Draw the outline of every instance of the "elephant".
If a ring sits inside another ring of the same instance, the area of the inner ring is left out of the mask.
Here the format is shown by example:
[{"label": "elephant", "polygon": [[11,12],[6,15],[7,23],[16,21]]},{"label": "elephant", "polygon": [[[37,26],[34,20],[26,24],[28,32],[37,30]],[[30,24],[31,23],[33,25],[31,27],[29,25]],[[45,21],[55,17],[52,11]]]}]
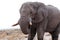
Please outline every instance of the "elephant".
[{"label": "elephant", "polygon": [[21,16],[21,17],[18,22],[19,23],[17,23],[12,26],[15,26],[19,24],[23,33],[26,34],[30,34],[28,36],[28,40],[33,40],[34,37],[37,32],[37,36],[38,40],[43,40],[43,37],[45,32],[49,32],[52,36],[52,40],[58,40],[58,35],[60,32],[60,10],[58,8],[51,5],[45,5],[44,3],[38,2],[25,2],[27,3],[23,3],[19,11]]}]

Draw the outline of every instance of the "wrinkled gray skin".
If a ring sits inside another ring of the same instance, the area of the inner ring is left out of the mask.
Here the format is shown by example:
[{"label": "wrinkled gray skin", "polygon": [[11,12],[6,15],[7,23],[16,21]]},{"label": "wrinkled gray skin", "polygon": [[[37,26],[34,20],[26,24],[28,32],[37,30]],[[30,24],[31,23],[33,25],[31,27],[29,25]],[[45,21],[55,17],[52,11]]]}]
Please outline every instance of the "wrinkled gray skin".
[{"label": "wrinkled gray skin", "polygon": [[[25,34],[29,34],[28,39],[29,40],[33,40],[34,37],[37,32],[37,36],[38,40],[43,40],[44,33],[47,32],[51,33],[52,37],[52,40],[58,40],[58,35],[60,32],[60,11],[55,7],[50,5],[46,5],[42,3],[38,2],[28,2],[24,3],[20,9],[21,18],[19,20],[17,24],[13,25],[14,26],[18,25],[19,24],[23,33]],[[31,22],[32,22],[32,25],[28,24]],[[29,32],[28,33],[28,31],[29,31]]]}]

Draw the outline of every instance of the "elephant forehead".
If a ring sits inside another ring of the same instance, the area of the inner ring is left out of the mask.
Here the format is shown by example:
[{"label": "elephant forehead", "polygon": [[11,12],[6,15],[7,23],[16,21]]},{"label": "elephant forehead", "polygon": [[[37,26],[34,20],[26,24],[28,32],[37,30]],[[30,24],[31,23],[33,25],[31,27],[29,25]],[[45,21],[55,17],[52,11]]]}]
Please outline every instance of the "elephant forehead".
[{"label": "elephant forehead", "polygon": [[22,7],[20,14],[25,14],[30,15],[30,13],[33,14],[37,13],[36,12],[36,10],[31,6],[27,6],[29,7],[26,6],[24,7]]},{"label": "elephant forehead", "polygon": [[[28,3],[29,2],[25,3],[22,5],[22,10],[20,11],[24,11],[23,10],[28,12],[29,11],[33,11],[35,14],[37,12],[39,5],[39,3],[37,2],[30,2]],[[41,3],[40,2],[40,4],[41,4]]]},{"label": "elephant forehead", "polygon": [[24,6],[23,8],[22,6],[21,12],[28,12],[32,10],[27,6]]}]

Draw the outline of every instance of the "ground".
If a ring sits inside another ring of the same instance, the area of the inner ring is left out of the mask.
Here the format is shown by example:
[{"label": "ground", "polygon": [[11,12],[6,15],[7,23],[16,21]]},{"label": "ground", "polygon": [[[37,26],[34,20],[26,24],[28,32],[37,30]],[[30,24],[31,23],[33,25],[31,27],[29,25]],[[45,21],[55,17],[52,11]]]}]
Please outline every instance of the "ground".
[{"label": "ground", "polygon": [[[21,31],[20,29],[11,29],[7,30],[0,30],[0,40],[27,40],[28,35],[24,35]],[[44,40],[51,40],[52,39],[50,34],[49,33],[45,33],[44,38]],[[35,36],[34,40],[37,40],[37,37]]]}]

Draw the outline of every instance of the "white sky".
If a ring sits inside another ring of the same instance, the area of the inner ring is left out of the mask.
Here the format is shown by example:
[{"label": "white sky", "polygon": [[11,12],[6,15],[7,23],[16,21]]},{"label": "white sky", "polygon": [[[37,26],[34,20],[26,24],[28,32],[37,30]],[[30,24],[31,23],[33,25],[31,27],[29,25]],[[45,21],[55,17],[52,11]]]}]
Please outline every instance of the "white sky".
[{"label": "white sky", "polygon": [[46,4],[50,4],[55,6],[60,9],[60,0],[4,0],[0,0],[0,30],[5,29],[20,28],[19,25],[15,27],[12,27],[12,24],[18,23],[17,22],[19,19],[20,18],[19,9],[22,4],[22,3],[27,2],[31,2],[32,1],[32,2],[36,1],[45,3]]}]

